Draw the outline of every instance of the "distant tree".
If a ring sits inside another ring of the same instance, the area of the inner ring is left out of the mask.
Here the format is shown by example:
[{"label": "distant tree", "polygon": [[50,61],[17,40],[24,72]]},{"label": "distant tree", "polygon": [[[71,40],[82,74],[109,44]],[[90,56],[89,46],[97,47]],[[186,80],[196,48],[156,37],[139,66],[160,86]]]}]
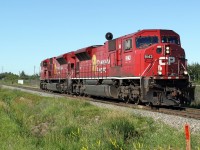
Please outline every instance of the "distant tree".
[{"label": "distant tree", "polygon": [[193,63],[188,65],[188,70],[191,77],[194,81],[199,82],[200,80],[200,64],[198,63]]},{"label": "distant tree", "polygon": [[0,74],[0,80],[11,81],[12,82],[16,81],[19,77],[19,76],[10,72],[9,73],[5,72],[5,73]]},{"label": "distant tree", "polygon": [[5,73],[1,73],[3,74],[0,74],[0,80],[4,79],[5,77]]},{"label": "distant tree", "polygon": [[24,79],[25,80],[29,79],[28,74],[27,76],[23,70],[20,74],[20,79]]},{"label": "distant tree", "polygon": [[30,79],[39,79],[40,76],[37,74],[30,76]]}]

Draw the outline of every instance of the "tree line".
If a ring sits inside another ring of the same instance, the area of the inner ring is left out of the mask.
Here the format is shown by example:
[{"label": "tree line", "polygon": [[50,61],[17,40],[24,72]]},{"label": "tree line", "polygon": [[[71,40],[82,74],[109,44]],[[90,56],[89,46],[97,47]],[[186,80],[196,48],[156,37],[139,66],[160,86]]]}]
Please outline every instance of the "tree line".
[{"label": "tree line", "polygon": [[23,71],[18,75],[17,75],[13,73],[9,72],[1,73],[0,76],[0,80],[9,81],[13,81],[13,82],[20,79],[25,80],[31,80],[38,79],[39,81],[39,75],[38,74],[32,75],[28,75]]}]

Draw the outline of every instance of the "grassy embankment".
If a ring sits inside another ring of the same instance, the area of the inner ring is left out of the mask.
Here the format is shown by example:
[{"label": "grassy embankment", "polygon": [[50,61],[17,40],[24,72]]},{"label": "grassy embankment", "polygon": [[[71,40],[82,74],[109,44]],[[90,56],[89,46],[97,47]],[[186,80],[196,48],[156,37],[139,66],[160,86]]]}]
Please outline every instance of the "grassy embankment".
[{"label": "grassy embankment", "polygon": [[[126,113],[104,109],[100,109],[86,102],[78,100],[76,101],[57,98],[47,98],[29,94],[14,90],[16,91],[1,89],[0,90],[0,149],[53,149],[78,149],[82,150],[93,149],[140,149],[184,149],[185,145],[185,140],[184,133],[178,131],[160,123],[156,123],[148,118],[144,118]],[[192,135],[192,145],[193,149],[200,149],[199,135]]]}]

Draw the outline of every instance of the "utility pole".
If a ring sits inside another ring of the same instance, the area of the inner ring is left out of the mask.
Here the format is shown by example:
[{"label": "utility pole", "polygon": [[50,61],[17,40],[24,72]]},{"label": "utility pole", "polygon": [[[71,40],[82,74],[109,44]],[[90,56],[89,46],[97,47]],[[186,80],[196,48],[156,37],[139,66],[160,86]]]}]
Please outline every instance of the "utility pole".
[{"label": "utility pole", "polygon": [[3,69],[4,69],[2,65],[2,72],[3,74]]},{"label": "utility pole", "polygon": [[35,74],[35,69],[36,67],[34,65],[34,76]]}]

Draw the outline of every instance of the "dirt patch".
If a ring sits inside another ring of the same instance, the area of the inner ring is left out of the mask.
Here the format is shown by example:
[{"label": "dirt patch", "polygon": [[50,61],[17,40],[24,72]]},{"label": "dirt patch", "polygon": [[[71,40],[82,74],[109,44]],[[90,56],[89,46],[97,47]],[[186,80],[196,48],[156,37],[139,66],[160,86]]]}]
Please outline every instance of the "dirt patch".
[{"label": "dirt patch", "polygon": [[48,132],[49,128],[49,123],[45,122],[46,123],[40,123],[39,125],[32,127],[31,132],[34,136],[41,137],[45,136]]}]

